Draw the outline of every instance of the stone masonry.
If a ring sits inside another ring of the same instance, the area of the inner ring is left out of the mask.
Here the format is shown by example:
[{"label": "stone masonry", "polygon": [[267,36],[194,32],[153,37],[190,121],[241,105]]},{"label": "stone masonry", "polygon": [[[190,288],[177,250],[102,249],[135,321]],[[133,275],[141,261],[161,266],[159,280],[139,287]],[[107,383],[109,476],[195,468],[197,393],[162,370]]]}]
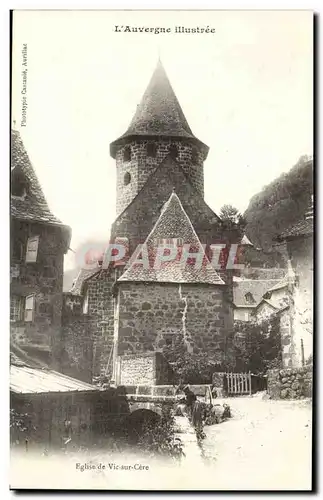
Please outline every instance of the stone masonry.
[{"label": "stone masonry", "polygon": [[118,355],[140,352],[147,352],[162,351],[165,346],[178,343],[183,340],[192,352],[206,351],[222,360],[226,333],[232,327],[230,323],[229,304],[223,306],[223,291],[220,287],[204,286],[188,284],[159,284],[124,283],[120,284],[119,309]]},{"label": "stone masonry", "polygon": [[[218,280],[208,281],[209,272],[205,270],[190,279],[167,275],[152,280],[127,278],[127,267],[98,267],[92,274],[85,277],[80,289],[83,304],[87,303],[87,330],[92,342],[92,377],[116,374],[117,358],[121,356],[148,356],[145,362],[139,362],[144,372],[151,354],[163,352],[163,348],[184,339],[187,349],[192,352],[207,351],[211,357],[223,362],[226,355],[226,339],[233,329],[232,292],[232,272],[225,269],[227,253],[231,244],[240,241],[240,235],[225,229],[221,220],[204,201],[204,178],[203,163],[206,159],[209,148],[192,133],[160,61],[126,133],[110,144],[110,154],[116,160],[117,180],[117,217],[111,228],[111,242],[127,240],[128,259],[139,245],[143,244],[161,217],[161,213],[173,194],[178,199],[184,219],[194,238],[192,253],[206,244],[206,260],[211,258],[210,245],[220,243],[226,245],[226,250],[221,255],[221,269],[212,272],[218,275]],[[172,220],[168,220],[167,226],[160,228],[157,239],[182,239],[186,245],[185,235],[181,235],[181,224],[172,224]],[[75,348],[65,344],[65,352],[76,355]],[[68,326],[65,337],[66,341],[73,338]],[[145,380],[154,374],[141,374]],[[80,342],[85,342],[85,336],[82,332]]]},{"label": "stone masonry", "polygon": [[[117,178],[117,215],[119,215],[133,200],[142,188],[149,177],[160,163],[165,159],[169,152],[171,145],[178,147],[178,155],[176,159],[192,184],[203,197],[204,195],[203,158],[202,153],[197,150],[196,146],[189,143],[177,140],[165,139],[159,139],[148,141],[143,140],[129,142],[126,147],[130,148],[131,152],[131,157],[130,161],[124,161],[124,147],[119,150],[116,156]],[[155,144],[156,149],[156,153],[153,157],[147,154],[147,144]],[[124,179],[127,172],[131,175],[131,181],[126,185]],[[196,152],[196,157],[192,163],[192,157]]]},{"label": "stone masonry", "polygon": [[267,390],[272,399],[299,399],[312,396],[312,389],[313,365],[308,365],[298,368],[289,368],[280,370],[278,369],[268,371],[268,381]]},{"label": "stone masonry", "polygon": [[32,321],[26,322],[22,315],[21,320],[11,322],[11,340],[32,353],[40,352],[46,361],[50,361],[57,357],[55,353],[59,356],[61,333],[62,299],[64,246],[60,233],[60,228],[39,224],[13,220],[11,229],[13,240],[18,240],[26,244],[28,237],[35,235],[39,236],[37,261],[32,263],[26,263],[22,257],[21,261],[12,256],[11,265],[19,267],[19,274],[12,277],[11,286],[11,296],[25,297],[33,293],[35,297],[35,304]]}]

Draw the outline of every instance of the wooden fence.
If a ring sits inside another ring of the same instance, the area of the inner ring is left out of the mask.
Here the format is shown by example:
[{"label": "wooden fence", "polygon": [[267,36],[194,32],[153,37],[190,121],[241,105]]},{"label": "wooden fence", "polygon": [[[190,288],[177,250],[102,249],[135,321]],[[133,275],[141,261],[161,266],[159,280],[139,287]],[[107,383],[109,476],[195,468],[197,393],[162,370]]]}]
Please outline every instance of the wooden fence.
[{"label": "wooden fence", "polygon": [[225,373],[221,374],[224,378],[223,383],[224,381],[224,392],[231,396],[238,395],[244,395],[248,394],[251,395],[252,391],[251,372],[247,373]]}]

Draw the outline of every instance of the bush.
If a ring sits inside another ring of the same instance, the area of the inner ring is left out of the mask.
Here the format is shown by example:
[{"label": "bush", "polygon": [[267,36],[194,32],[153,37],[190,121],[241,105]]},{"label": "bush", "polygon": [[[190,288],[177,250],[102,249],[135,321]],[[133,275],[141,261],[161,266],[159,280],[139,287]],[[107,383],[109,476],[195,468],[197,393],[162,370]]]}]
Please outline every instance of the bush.
[{"label": "bush", "polygon": [[222,354],[217,357],[210,358],[210,353],[201,351],[197,353],[192,353],[188,352],[183,342],[176,346],[165,347],[163,351],[163,355],[172,368],[174,375],[174,383],[179,384],[208,384],[212,382],[212,375],[215,370],[219,370],[221,368]]},{"label": "bush", "polygon": [[235,322],[235,332],[233,336],[232,343],[236,363],[235,368],[236,371],[250,371],[256,375],[262,375],[266,373],[268,369],[277,368],[281,366],[281,339],[280,334],[279,317],[264,321],[260,324],[255,323]]},{"label": "bush", "polygon": [[179,438],[175,438],[174,427],[174,417],[169,413],[162,416],[158,423],[154,421],[146,421],[143,427],[143,431],[138,441],[138,446],[146,451],[151,455],[161,455],[173,458],[174,459],[179,459],[183,456],[183,452],[181,440]]}]

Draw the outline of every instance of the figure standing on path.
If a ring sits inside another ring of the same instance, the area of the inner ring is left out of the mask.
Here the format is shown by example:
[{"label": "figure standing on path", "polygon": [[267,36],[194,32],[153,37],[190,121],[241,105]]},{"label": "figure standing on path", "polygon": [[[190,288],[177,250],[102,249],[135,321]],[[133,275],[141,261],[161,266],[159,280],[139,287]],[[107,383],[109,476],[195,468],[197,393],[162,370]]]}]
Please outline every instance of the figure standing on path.
[{"label": "figure standing on path", "polygon": [[187,409],[190,416],[191,417],[194,404],[196,402],[197,398],[195,394],[193,392],[189,387],[188,384],[184,389],[183,391],[185,395],[185,400]]}]

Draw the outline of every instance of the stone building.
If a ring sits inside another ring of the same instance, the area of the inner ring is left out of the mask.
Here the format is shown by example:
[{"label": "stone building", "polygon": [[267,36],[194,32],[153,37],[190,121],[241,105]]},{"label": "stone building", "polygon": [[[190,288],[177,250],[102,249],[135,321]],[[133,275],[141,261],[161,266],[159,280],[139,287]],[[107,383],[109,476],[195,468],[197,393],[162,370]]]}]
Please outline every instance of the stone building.
[{"label": "stone building", "polygon": [[289,287],[290,303],[290,331],[289,342],[285,348],[285,355],[288,365],[297,367],[303,364],[312,357],[313,351],[313,200],[312,198],[311,206],[298,223],[284,231],[277,239],[280,250],[288,260],[290,271]]},{"label": "stone building", "polygon": [[14,130],[11,135],[11,247],[10,278],[11,282],[10,295],[10,315],[11,343],[17,344],[30,354],[48,363],[56,365],[60,357],[61,339],[62,293],[64,254],[68,251],[71,233],[70,228],[66,226],[51,213],[38,180],[23,143],[19,132]]},{"label": "stone building", "polygon": [[[204,162],[207,157],[209,148],[194,135],[186,119],[162,65],[159,61],[154,73],[127,131],[110,145],[111,156],[116,160],[117,177],[117,214],[111,229],[111,242],[122,242],[126,247],[128,261],[100,265],[91,273],[85,270],[81,272],[71,292],[80,298],[92,340],[93,377],[117,367],[119,356],[140,355],[155,352],[162,352],[164,347],[182,340],[189,350],[196,352],[203,349],[211,356],[225,361],[226,351],[226,338],[233,327],[232,288],[232,271],[225,269],[230,245],[239,241],[240,235],[226,229],[219,218],[204,201]],[[176,249],[176,257],[170,262],[163,263],[159,270],[152,269],[151,259],[161,245]],[[204,252],[202,266],[196,271],[191,263],[181,268],[180,260],[185,251],[192,252]],[[211,264],[213,254],[210,245],[218,243],[225,246],[220,256],[221,268],[216,270]],[[144,245],[148,253],[149,269],[138,263],[137,245]],[[68,364],[69,353],[78,349],[67,340],[73,334],[68,331],[65,344],[66,358]],[[85,338],[84,329],[80,337]]]},{"label": "stone building", "polygon": [[244,279],[238,277],[234,278],[233,287],[234,320],[244,322],[255,321],[257,311],[264,299],[265,294],[274,287],[279,284],[279,280],[275,279],[250,279],[246,278]]}]

